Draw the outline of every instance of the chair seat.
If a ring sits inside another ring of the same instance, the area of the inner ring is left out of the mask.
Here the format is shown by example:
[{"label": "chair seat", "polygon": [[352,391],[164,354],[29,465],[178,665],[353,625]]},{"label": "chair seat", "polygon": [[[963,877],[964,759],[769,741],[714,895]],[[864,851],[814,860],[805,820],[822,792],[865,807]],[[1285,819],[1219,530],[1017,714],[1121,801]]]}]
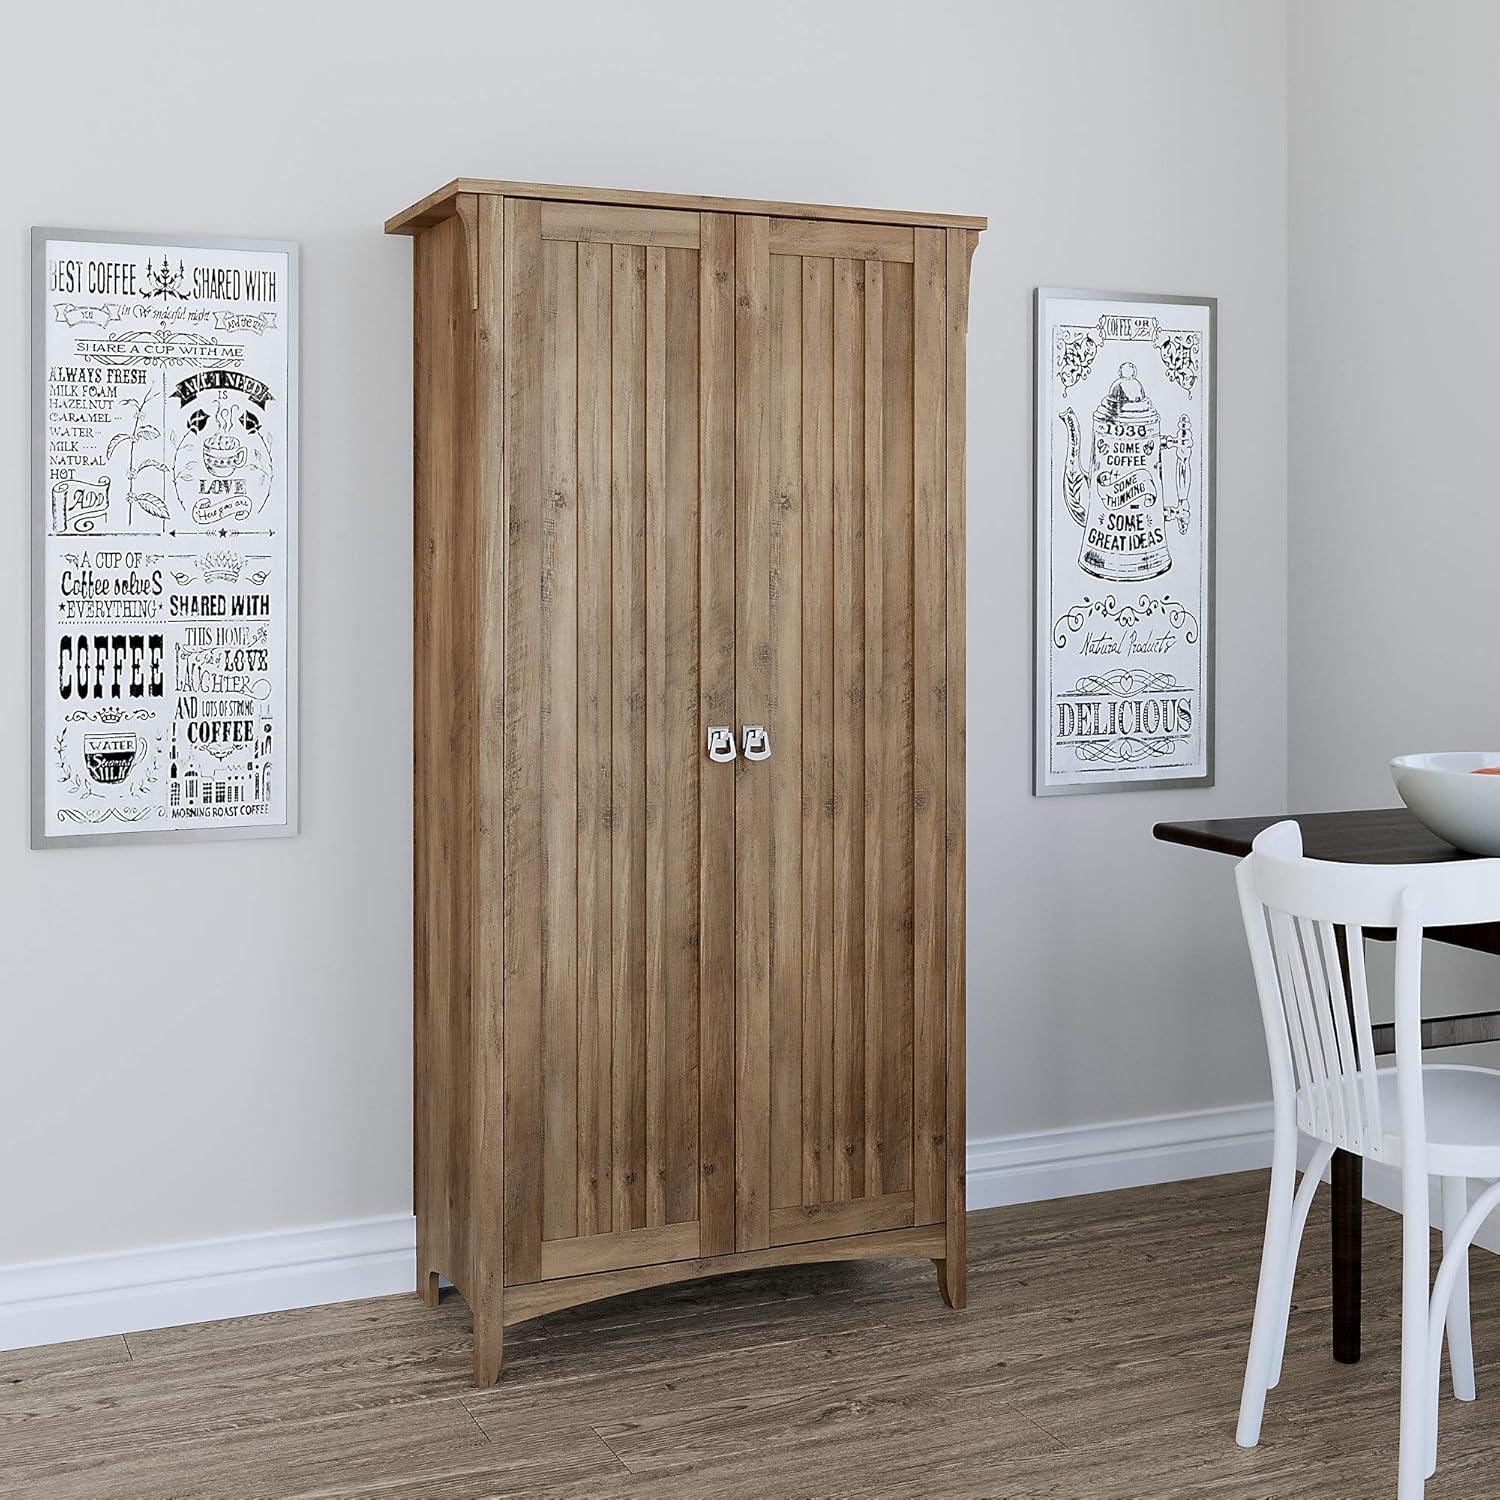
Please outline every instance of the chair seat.
[{"label": "chair seat", "polygon": [[[1500,1178],[1500,1070],[1455,1064],[1424,1064],[1422,1070],[1427,1139],[1427,1168],[1430,1175]],[[1398,1166],[1403,1158],[1396,1069],[1391,1067],[1377,1070],[1381,1122],[1385,1130],[1379,1159]],[[1298,1093],[1299,1127],[1307,1133],[1326,1140],[1332,1137],[1317,1127],[1306,1089]],[[1361,1075],[1359,1091],[1363,1098],[1363,1082],[1368,1075]]]},{"label": "chair seat", "polygon": [[[1422,1072],[1427,1134],[1428,1171],[1436,1176],[1500,1177],[1500,1070],[1464,1065],[1424,1064]],[[1402,1158],[1395,1068],[1378,1071],[1382,1120],[1385,1125],[1385,1160],[1398,1165]]]}]

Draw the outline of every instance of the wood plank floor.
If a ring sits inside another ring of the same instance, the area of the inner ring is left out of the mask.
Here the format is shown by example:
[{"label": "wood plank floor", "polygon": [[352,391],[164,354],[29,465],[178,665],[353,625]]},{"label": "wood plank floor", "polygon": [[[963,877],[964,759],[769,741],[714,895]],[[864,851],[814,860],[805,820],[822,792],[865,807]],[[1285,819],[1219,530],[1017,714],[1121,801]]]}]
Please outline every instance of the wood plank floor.
[{"label": "wood plank floor", "polygon": [[[1395,1493],[1399,1241],[1396,1217],[1372,1205],[1367,1211],[1365,1361],[1338,1367],[1330,1358],[1326,1192],[1311,1218],[1281,1387],[1271,1395],[1261,1449],[1244,1454],[1232,1441],[1260,1241],[1265,1177],[1252,1174],[971,1215],[969,1308],[945,1310],[927,1264],[845,1264],[749,1274],[620,1298],[509,1330],[503,1384],[484,1393],[470,1386],[470,1317],[455,1293],[429,1311],[414,1295],[0,1354],[0,1495],[39,1500],[252,1500],[367,1496],[436,1500],[539,1496],[570,1500],[814,1497],[984,1497],[989,1500],[1214,1496],[1219,1500],[1382,1497]],[[1474,1300],[1479,1402],[1463,1407],[1444,1395],[1440,1465],[1429,1500],[1478,1500],[1500,1492],[1500,1257],[1474,1255]]]}]

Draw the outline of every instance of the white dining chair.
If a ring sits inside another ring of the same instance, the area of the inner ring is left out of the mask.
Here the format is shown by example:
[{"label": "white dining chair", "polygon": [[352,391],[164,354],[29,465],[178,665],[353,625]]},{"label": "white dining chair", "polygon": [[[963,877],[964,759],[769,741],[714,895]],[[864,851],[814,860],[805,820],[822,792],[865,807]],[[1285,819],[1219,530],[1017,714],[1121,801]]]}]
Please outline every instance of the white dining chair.
[{"label": "white dining chair", "polygon": [[[1279,1382],[1298,1249],[1312,1198],[1335,1147],[1400,1168],[1404,1241],[1398,1500],[1418,1500],[1436,1466],[1439,1368],[1445,1327],[1454,1395],[1465,1402],[1475,1397],[1469,1314],[1468,1247],[1500,1198],[1498,1181],[1468,1204],[1468,1179],[1500,1179],[1500,1070],[1422,1062],[1421,964],[1423,928],[1500,921],[1500,859],[1403,866],[1349,865],[1304,858],[1299,825],[1287,820],[1263,831],[1237,869],[1237,882],[1269,1051],[1274,1101],[1273,1165],[1264,1247],[1237,1433],[1241,1447],[1258,1444],[1267,1392]],[[1363,952],[1366,928],[1395,929],[1395,1067],[1377,1068]],[[1430,1288],[1429,1176],[1440,1178],[1444,1252],[1438,1275]],[[1299,1188],[1295,1181],[1300,1135],[1316,1142]]]}]

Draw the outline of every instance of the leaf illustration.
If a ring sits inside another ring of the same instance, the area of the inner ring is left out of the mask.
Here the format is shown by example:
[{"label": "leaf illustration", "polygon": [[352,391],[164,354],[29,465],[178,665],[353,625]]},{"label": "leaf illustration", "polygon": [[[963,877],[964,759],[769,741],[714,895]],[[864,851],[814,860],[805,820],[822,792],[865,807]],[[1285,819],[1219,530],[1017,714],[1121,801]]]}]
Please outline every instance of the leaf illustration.
[{"label": "leaf illustration", "polygon": [[132,434],[125,432],[120,432],[113,435],[107,444],[105,458],[107,462],[112,456],[117,447],[121,444],[130,441]]},{"label": "leaf illustration", "polygon": [[263,586],[270,576],[270,569],[260,569],[248,575],[248,579],[254,586],[259,587]]},{"label": "leaf illustration", "polygon": [[168,467],[156,459],[147,459],[132,469],[129,476],[132,480],[138,475],[145,472],[157,471],[165,474],[169,472]]},{"label": "leaf illustration", "polygon": [[173,570],[172,575],[173,579],[180,585],[187,586],[192,580],[191,574],[180,572]]},{"label": "leaf illustration", "polygon": [[132,492],[128,498],[149,514],[163,521],[169,519],[169,512],[165,503],[161,498],[153,494],[141,492]]},{"label": "leaf illustration", "polygon": [[150,424],[139,426],[135,433],[135,437],[139,440],[148,440],[157,438],[161,436],[160,429]]}]

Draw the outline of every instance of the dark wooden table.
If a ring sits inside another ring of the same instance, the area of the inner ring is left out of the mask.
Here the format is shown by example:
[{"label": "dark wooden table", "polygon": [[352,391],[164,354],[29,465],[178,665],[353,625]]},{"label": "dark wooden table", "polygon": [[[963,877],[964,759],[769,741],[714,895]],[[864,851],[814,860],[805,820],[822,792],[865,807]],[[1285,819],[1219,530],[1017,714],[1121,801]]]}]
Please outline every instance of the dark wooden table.
[{"label": "dark wooden table", "polygon": [[[1153,833],[1160,840],[1238,857],[1248,854],[1254,838],[1265,828],[1290,816],[1302,829],[1304,854],[1313,858],[1359,864],[1409,864],[1459,861],[1471,857],[1430,833],[1405,807],[1388,809],[1224,819],[1157,824]],[[1333,1352],[1336,1360],[1351,1364],[1360,1358],[1361,1247],[1363,1190],[1361,1158],[1336,1150],[1331,1167],[1332,1199]],[[1500,1010],[1424,1020],[1423,1046],[1440,1047],[1500,1040]],[[1500,923],[1481,926],[1427,929],[1430,938],[1480,952],[1500,954]],[[1371,1028],[1377,1055],[1394,1053],[1394,1027],[1384,1024]],[[1365,929],[1365,938],[1392,940],[1391,930]]]}]

